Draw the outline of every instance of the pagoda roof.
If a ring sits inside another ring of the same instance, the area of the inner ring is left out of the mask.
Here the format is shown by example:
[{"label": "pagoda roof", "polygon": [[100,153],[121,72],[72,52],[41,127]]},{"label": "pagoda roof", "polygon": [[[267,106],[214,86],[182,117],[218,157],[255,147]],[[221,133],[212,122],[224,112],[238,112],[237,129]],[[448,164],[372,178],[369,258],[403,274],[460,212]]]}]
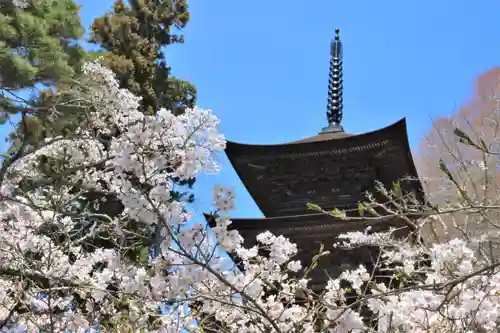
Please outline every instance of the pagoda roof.
[{"label": "pagoda roof", "polygon": [[[244,246],[249,247],[255,245],[257,235],[265,231],[269,231],[275,235],[282,235],[289,238],[293,241],[301,243],[330,240],[335,238],[342,233],[357,231],[363,231],[370,226],[370,232],[385,231],[391,227],[404,229],[406,233],[410,231],[410,227],[402,218],[389,217],[346,219],[337,218],[324,213],[309,214],[285,216],[266,218],[231,218],[232,223],[228,226],[228,230],[237,230],[244,239]],[[215,227],[215,222],[211,215],[205,213],[205,217],[210,227]]]},{"label": "pagoda roof", "polygon": [[340,131],[337,132],[321,132],[318,134],[314,136],[295,141],[288,143],[289,144],[297,144],[322,141],[333,140],[341,139],[351,137],[356,135]]},{"label": "pagoda roof", "polygon": [[[237,230],[244,240],[243,247],[250,248],[257,244],[256,237],[264,231],[268,231],[277,236],[282,235],[297,245],[298,253],[292,260],[299,260],[307,266],[311,263],[312,258],[317,254],[322,243],[325,250],[330,251],[330,255],[321,258],[319,267],[313,270],[309,276],[312,280],[311,287],[315,290],[322,291],[328,280],[325,269],[330,276],[337,276],[342,272],[342,268],[345,264],[355,267],[362,263],[369,263],[373,261],[372,253],[367,246],[346,250],[334,247],[334,242],[339,241],[338,236],[344,233],[358,231],[362,232],[371,226],[370,233],[374,232],[387,231],[392,227],[396,229],[394,236],[399,237],[405,237],[409,235],[411,229],[403,219],[395,217],[383,217],[376,219],[343,220],[323,213],[316,213],[312,214],[267,218],[234,218],[228,228],[230,230]],[[215,227],[215,222],[212,215],[204,214],[210,227]],[[239,268],[243,269],[239,260],[234,253],[228,253]]]},{"label": "pagoda roof", "polygon": [[[364,191],[374,191],[374,181],[378,180],[390,187],[393,182],[407,176],[416,177],[416,171],[408,143],[405,117],[397,122],[379,130],[357,135],[341,132],[324,132],[312,137],[287,143],[262,145],[227,142],[226,153],[233,167],[246,188],[264,215],[268,217],[299,215],[310,213],[306,206],[309,201],[326,209],[338,208],[343,209],[356,208],[359,201],[364,200]],[[421,192],[421,183],[414,182],[413,186],[417,192]]]}]

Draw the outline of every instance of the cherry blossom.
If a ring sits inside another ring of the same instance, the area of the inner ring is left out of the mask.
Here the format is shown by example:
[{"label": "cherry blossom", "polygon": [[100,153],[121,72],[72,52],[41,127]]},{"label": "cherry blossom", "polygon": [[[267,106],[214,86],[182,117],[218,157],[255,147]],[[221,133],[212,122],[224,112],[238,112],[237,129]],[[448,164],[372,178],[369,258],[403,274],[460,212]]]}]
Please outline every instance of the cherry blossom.
[{"label": "cherry blossom", "polygon": [[[209,326],[223,332],[394,332],[498,332],[500,310],[500,275],[496,263],[480,255],[473,247],[474,240],[457,238],[441,244],[429,244],[397,238],[394,230],[374,233],[369,230],[342,234],[335,246],[348,249],[375,245],[381,253],[371,269],[362,265],[330,277],[321,293],[312,289],[307,273],[310,264],[297,260],[298,247],[285,237],[266,231],[256,236],[254,248],[244,248],[241,234],[230,228],[231,220],[227,215],[235,208],[235,196],[231,189],[216,187],[213,193],[216,226],[211,228],[196,219],[188,204],[174,195],[179,180],[187,180],[205,173],[218,173],[217,154],[224,150],[226,141],[217,129],[219,121],[211,111],[195,107],[178,116],[162,109],[151,117],[138,111],[139,98],[118,86],[113,73],[95,61],[84,66],[85,81],[80,89],[88,114],[72,136],[46,139],[45,145],[5,164],[0,177],[1,208],[0,213],[0,326],[4,332],[46,332],[82,332],[91,328],[122,332],[200,332]],[[367,316],[377,321],[378,326],[373,326]],[[383,272],[385,281],[377,280]]]}]

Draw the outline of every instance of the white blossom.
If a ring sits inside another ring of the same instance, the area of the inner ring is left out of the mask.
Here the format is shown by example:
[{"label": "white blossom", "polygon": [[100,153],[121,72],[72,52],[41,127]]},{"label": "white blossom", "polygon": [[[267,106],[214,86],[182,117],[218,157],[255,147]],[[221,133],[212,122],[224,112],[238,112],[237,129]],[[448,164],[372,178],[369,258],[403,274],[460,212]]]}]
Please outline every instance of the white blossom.
[{"label": "white blossom", "polygon": [[[334,276],[327,275],[327,282],[322,294],[310,289],[309,263],[297,260],[298,247],[287,238],[267,231],[256,236],[254,248],[246,248],[239,232],[231,228],[231,219],[224,214],[235,209],[235,196],[231,189],[216,187],[213,192],[213,204],[217,214],[214,227],[210,229],[202,222],[195,220],[189,204],[176,197],[177,180],[185,180],[220,169],[215,155],[225,149],[225,139],[217,130],[218,120],[211,111],[194,107],[178,117],[163,108],[151,117],[138,111],[140,99],[124,89],[120,89],[112,72],[94,62],[84,65],[84,73],[90,82],[87,91],[93,110],[75,132],[75,139],[49,138],[43,147],[27,154],[8,166],[0,185],[2,199],[0,213],[0,322],[7,321],[7,326],[27,332],[62,331],[83,332],[91,328],[112,328],[117,331],[166,332],[200,332],[208,317],[216,320],[228,332],[317,332],[320,325],[322,332],[371,332],[362,319],[362,309],[368,307],[378,319],[378,332],[497,332],[500,319],[500,274],[498,268],[470,248],[471,240],[457,239],[431,246],[397,240],[392,229],[383,233],[351,232],[341,235],[335,246],[349,249],[365,246],[377,246],[380,252],[375,272],[363,265]],[[107,199],[91,206],[85,204],[88,192],[97,192]],[[117,201],[121,208],[114,214],[100,212],[99,208]],[[377,276],[383,272],[390,283],[377,281]],[[143,242],[150,242],[154,253],[150,254]],[[157,311],[167,303],[169,308],[162,314]],[[46,167],[56,168],[47,174],[42,171]],[[238,265],[234,265],[226,253],[231,254]],[[353,292],[359,298],[352,304]]]}]

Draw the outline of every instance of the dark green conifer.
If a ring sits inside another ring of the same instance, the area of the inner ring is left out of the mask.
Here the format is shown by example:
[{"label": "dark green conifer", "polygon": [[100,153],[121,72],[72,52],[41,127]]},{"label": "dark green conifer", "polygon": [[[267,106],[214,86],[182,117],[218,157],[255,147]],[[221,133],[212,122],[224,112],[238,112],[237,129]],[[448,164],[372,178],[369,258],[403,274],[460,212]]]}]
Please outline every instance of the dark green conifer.
[{"label": "dark green conifer", "polygon": [[33,115],[39,113],[40,109],[29,107],[33,98],[38,95],[38,90],[53,86],[62,80],[73,77],[81,66],[85,53],[83,49],[75,42],[82,37],[84,30],[80,23],[79,6],[72,0],[49,1],[45,0],[30,0],[26,8],[17,7],[10,1],[2,2],[0,9],[0,115],[3,123],[7,120],[8,116],[22,112]]},{"label": "dark green conifer", "polygon": [[95,20],[92,26],[92,33],[91,42],[98,44],[102,47],[103,63],[115,72],[121,87],[126,88],[135,94],[142,97],[142,110],[149,114],[163,107],[175,113],[182,113],[185,108],[194,106],[196,90],[194,86],[189,82],[170,76],[170,67],[167,63],[165,53],[169,45],[183,42],[183,36],[175,32],[185,27],[189,19],[187,0],[129,0],[127,5],[121,0],[117,0],[110,12]]}]

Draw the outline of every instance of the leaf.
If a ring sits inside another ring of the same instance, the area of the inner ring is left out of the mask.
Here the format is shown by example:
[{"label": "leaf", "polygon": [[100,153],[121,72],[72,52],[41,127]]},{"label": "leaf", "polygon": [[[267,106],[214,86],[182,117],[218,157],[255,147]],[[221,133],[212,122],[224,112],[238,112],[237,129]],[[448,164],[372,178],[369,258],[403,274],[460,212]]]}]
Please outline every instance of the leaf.
[{"label": "leaf", "polygon": [[321,207],[319,206],[308,202],[306,205],[309,210],[322,211]]},{"label": "leaf", "polygon": [[455,134],[458,138],[459,137],[460,142],[473,146],[477,146],[476,145],[468,135],[464,132],[458,128],[455,127],[454,130],[454,136]]},{"label": "leaf", "polygon": [[397,281],[404,282],[408,280],[408,276],[403,270],[399,269],[397,273],[395,278],[396,278]]},{"label": "leaf", "polygon": [[336,209],[331,210],[330,213],[333,216],[338,218],[342,218],[342,219],[346,218],[346,213],[335,208]]},{"label": "leaf", "polygon": [[486,151],[488,151],[489,150],[487,145],[483,139],[480,139],[480,141],[482,148]]},{"label": "leaf", "polygon": [[440,157],[439,163],[439,167],[442,172],[444,172],[447,177],[452,181],[454,181],[453,175],[451,173],[445,163],[443,159],[441,158]]},{"label": "leaf", "polygon": [[366,208],[364,204],[362,202],[358,202],[358,211],[360,216],[363,216],[366,210]]},{"label": "leaf", "polygon": [[399,181],[395,181],[394,183],[393,181],[393,190],[395,195],[399,198],[403,197],[402,196],[402,194],[401,185]]},{"label": "leaf", "polygon": [[371,214],[375,216],[379,216],[379,215],[372,206],[368,203],[364,203],[366,210]]},{"label": "leaf", "polygon": [[138,258],[139,259],[139,263],[146,265],[148,263],[149,259],[149,249],[148,247],[145,247],[141,248]]},{"label": "leaf", "polygon": [[9,119],[10,118],[6,115],[0,115],[0,125],[4,125]]}]

